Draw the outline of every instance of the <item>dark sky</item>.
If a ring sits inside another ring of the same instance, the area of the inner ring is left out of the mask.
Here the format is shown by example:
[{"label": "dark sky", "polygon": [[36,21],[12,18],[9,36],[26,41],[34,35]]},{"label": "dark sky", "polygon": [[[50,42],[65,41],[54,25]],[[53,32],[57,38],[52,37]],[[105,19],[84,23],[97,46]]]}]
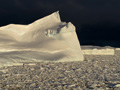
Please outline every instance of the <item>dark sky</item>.
[{"label": "dark sky", "polygon": [[20,24],[28,24],[34,21],[52,13],[59,10],[60,12],[61,17],[62,21],[71,22],[75,25],[77,29],[77,33],[81,44],[94,44],[99,43],[99,45],[103,45],[102,44],[98,42],[106,41],[104,42],[112,41],[116,42],[117,45],[120,44],[119,42],[120,26],[120,0],[0,0],[0,26],[6,25],[11,23]]}]

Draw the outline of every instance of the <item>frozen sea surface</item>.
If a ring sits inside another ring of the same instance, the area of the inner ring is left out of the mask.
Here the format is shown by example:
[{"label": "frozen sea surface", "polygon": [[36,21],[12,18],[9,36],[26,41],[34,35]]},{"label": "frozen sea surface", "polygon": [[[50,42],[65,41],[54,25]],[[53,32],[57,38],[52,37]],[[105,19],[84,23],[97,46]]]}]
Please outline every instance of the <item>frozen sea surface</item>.
[{"label": "frozen sea surface", "polygon": [[13,90],[56,90],[88,90],[92,89],[97,90],[120,90],[120,51],[118,50],[119,51],[115,51],[115,55],[107,56],[98,56],[100,55],[95,56],[89,55],[85,56],[85,61],[67,62],[61,62],[57,63],[53,62],[45,63],[46,62],[36,63],[24,63],[23,65],[17,66],[8,67],[0,69],[0,90],[6,90],[4,89]]}]

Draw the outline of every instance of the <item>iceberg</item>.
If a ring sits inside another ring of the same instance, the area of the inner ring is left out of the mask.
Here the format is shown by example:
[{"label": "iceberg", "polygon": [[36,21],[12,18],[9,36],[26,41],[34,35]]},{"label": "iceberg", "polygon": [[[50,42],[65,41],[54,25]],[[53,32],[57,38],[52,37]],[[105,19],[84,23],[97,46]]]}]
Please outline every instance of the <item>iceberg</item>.
[{"label": "iceberg", "polygon": [[42,18],[32,23],[27,25],[11,24],[4,26],[0,27],[0,67],[16,65],[19,65],[25,62],[60,62],[79,61],[83,61],[84,59],[83,54],[81,50],[80,44],[78,40],[75,27],[71,22],[67,23],[66,22],[62,22],[60,18],[59,12],[58,11],[53,13],[52,14]]}]

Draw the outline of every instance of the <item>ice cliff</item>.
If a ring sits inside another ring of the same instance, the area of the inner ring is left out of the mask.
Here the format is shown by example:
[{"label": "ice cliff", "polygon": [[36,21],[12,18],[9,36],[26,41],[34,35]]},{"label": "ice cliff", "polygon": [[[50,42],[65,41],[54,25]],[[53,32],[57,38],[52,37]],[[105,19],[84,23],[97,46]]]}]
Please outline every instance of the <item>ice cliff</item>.
[{"label": "ice cliff", "polygon": [[68,61],[81,61],[84,59],[83,56],[79,42],[76,34],[75,27],[71,22],[67,23],[65,22],[61,22],[59,14],[59,12],[55,12],[50,15],[36,21],[32,23],[27,25],[23,25],[11,24],[1,27],[0,28],[0,67],[19,64],[23,62],[39,62],[44,61],[42,62],[49,61],[61,62]]}]

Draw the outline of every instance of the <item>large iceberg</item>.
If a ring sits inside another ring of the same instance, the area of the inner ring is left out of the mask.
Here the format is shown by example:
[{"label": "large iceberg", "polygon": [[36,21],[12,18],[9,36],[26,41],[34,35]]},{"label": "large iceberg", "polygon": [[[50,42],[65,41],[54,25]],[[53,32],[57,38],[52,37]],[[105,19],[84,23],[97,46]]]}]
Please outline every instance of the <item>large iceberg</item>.
[{"label": "large iceberg", "polygon": [[50,15],[36,21],[30,24],[26,25],[24,25],[10,24],[6,26],[0,27],[0,67],[7,66],[15,65],[19,64],[18,65],[24,62],[44,62],[49,61],[47,62],[53,61],[57,62],[74,61],[80,61],[84,60],[80,45],[76,34],[75,27],[71,22],[67,23],[65,22],[61,22],[59,14],[59,12],[55,12]]}]

